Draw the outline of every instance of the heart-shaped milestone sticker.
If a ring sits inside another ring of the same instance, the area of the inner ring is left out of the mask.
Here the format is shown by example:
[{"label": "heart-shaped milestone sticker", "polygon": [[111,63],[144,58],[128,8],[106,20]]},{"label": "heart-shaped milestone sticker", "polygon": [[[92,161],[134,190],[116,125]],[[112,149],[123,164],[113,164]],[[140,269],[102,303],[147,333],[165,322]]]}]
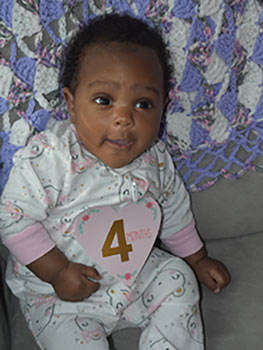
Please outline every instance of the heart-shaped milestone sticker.
[{"label": "heart-shaped milestone sticker", "polygon": [[128,204],[117,211],[112,207],[108,206],[99,207],[86,210],[77,218],[74,233],[79,242],[89,255],[106,270],[129,286],[133,283],[137,275],[143,266],[150,252],[158,234],[161,217],[159,205],[154,199],[146,197],[135,203]]}]

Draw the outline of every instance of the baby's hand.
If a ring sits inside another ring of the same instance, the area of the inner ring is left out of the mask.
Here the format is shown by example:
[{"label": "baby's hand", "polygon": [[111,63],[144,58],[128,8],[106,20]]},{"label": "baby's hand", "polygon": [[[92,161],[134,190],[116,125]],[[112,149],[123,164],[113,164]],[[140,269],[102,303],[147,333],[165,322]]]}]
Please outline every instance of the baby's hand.
[{"label": "baby's hand", "polygon": [[229,284],[230,280],[230,276],[226,267],[220,262],[207,256],[207,252],[203,246],[199,251],[183,259],[191,266],[195,273],[198,280],[208,287],[211,290],[215,293],[220,293],[221,289],[225,287]]},{"label": "baby's hand", "polygon": [[229,284],[230,280],[230,276],[225,266],[221,262],[211,258],[207,256],[205,256],[194,265],[193,268],[199,281],[206,285],[209,289],[215,293],[220,293],[221,289],[225,287]]},{"label": "baby's hand", "polygon": [[92,267],[86,266],[82,264],[71,262],[69,262],[57,275],[51,282],[52,285],[58,297],[63,300],[75,302],[80,301],[89,297],[99,289],[100,285],[97,281],[96,283],[95,280],[100,280],[101,278],[97,270]]}]

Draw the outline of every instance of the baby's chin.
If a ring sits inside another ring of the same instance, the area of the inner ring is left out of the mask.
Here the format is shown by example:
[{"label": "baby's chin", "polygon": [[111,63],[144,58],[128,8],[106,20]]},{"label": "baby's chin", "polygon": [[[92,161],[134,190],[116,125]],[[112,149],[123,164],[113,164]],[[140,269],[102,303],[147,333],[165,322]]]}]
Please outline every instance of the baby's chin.
[{"label": "baby's chin", "polygon": [[103,163],[109,167],[115,169],[119,169],[124,167],[130,164],[140,157],[143,152],[141,152],[138,154],[129,154],[129,152],[123,152],[119,151],[121,152],[116,152],[116,154],[110,155],[108,154],[104,156],[96,155],[97,158]]},{"label": "baby's chin", "polygon": [[104,164],[111,168],[116,169],[120,169],[132,163],[136,158],[135,158],[128,162],[126,161],[102,161]]}]

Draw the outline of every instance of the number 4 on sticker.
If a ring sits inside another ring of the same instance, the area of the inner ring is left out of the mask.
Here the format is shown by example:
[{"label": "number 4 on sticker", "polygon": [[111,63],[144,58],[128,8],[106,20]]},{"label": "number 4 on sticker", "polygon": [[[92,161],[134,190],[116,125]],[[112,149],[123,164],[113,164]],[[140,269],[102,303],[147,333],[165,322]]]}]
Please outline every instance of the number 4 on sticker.
[{"label": "number 4 on sticker", "polygon": [[[120,255],[121,259],[122,263],[123,262],[129,261],[129,257],[128,253],[133,251],[132,245],[131,244],[127,244],[125,234],[123,220],[118,220],[114,221],[106,238],[106,239],[102,248],[102,253],[103,257],[107,257],[115,255]],[[113,241],[115,237],[116,236],[117,236],[118,244],[118,246],[114,247],[112,247]]]}]

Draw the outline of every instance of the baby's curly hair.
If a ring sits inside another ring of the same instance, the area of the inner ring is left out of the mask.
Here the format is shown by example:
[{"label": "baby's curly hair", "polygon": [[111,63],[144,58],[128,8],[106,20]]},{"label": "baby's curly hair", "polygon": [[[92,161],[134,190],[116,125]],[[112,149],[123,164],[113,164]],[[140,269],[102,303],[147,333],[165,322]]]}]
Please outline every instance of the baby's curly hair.
[{"label": "baby's curly hair", "polygon": [[170,63],[170,53],[161,35],[156,28],[151,27],[143,21],[125,14],[119,14],[115,13],[96,17],[89,21],[88,25],[79,30],[71,40],[66,50],[65,60],[60,78],[61,87],[68,87],[74,95],[77,84],[77,80],[81,61],[83,58],[84,49],[92,44],[101,43],[108,43],[113,42],[134,44],[153,49],[156,53],[160,61],[163,70],[164,84],[164,92],[167,97],[171,86],[171,78],[173,70],[172,66]]}]

